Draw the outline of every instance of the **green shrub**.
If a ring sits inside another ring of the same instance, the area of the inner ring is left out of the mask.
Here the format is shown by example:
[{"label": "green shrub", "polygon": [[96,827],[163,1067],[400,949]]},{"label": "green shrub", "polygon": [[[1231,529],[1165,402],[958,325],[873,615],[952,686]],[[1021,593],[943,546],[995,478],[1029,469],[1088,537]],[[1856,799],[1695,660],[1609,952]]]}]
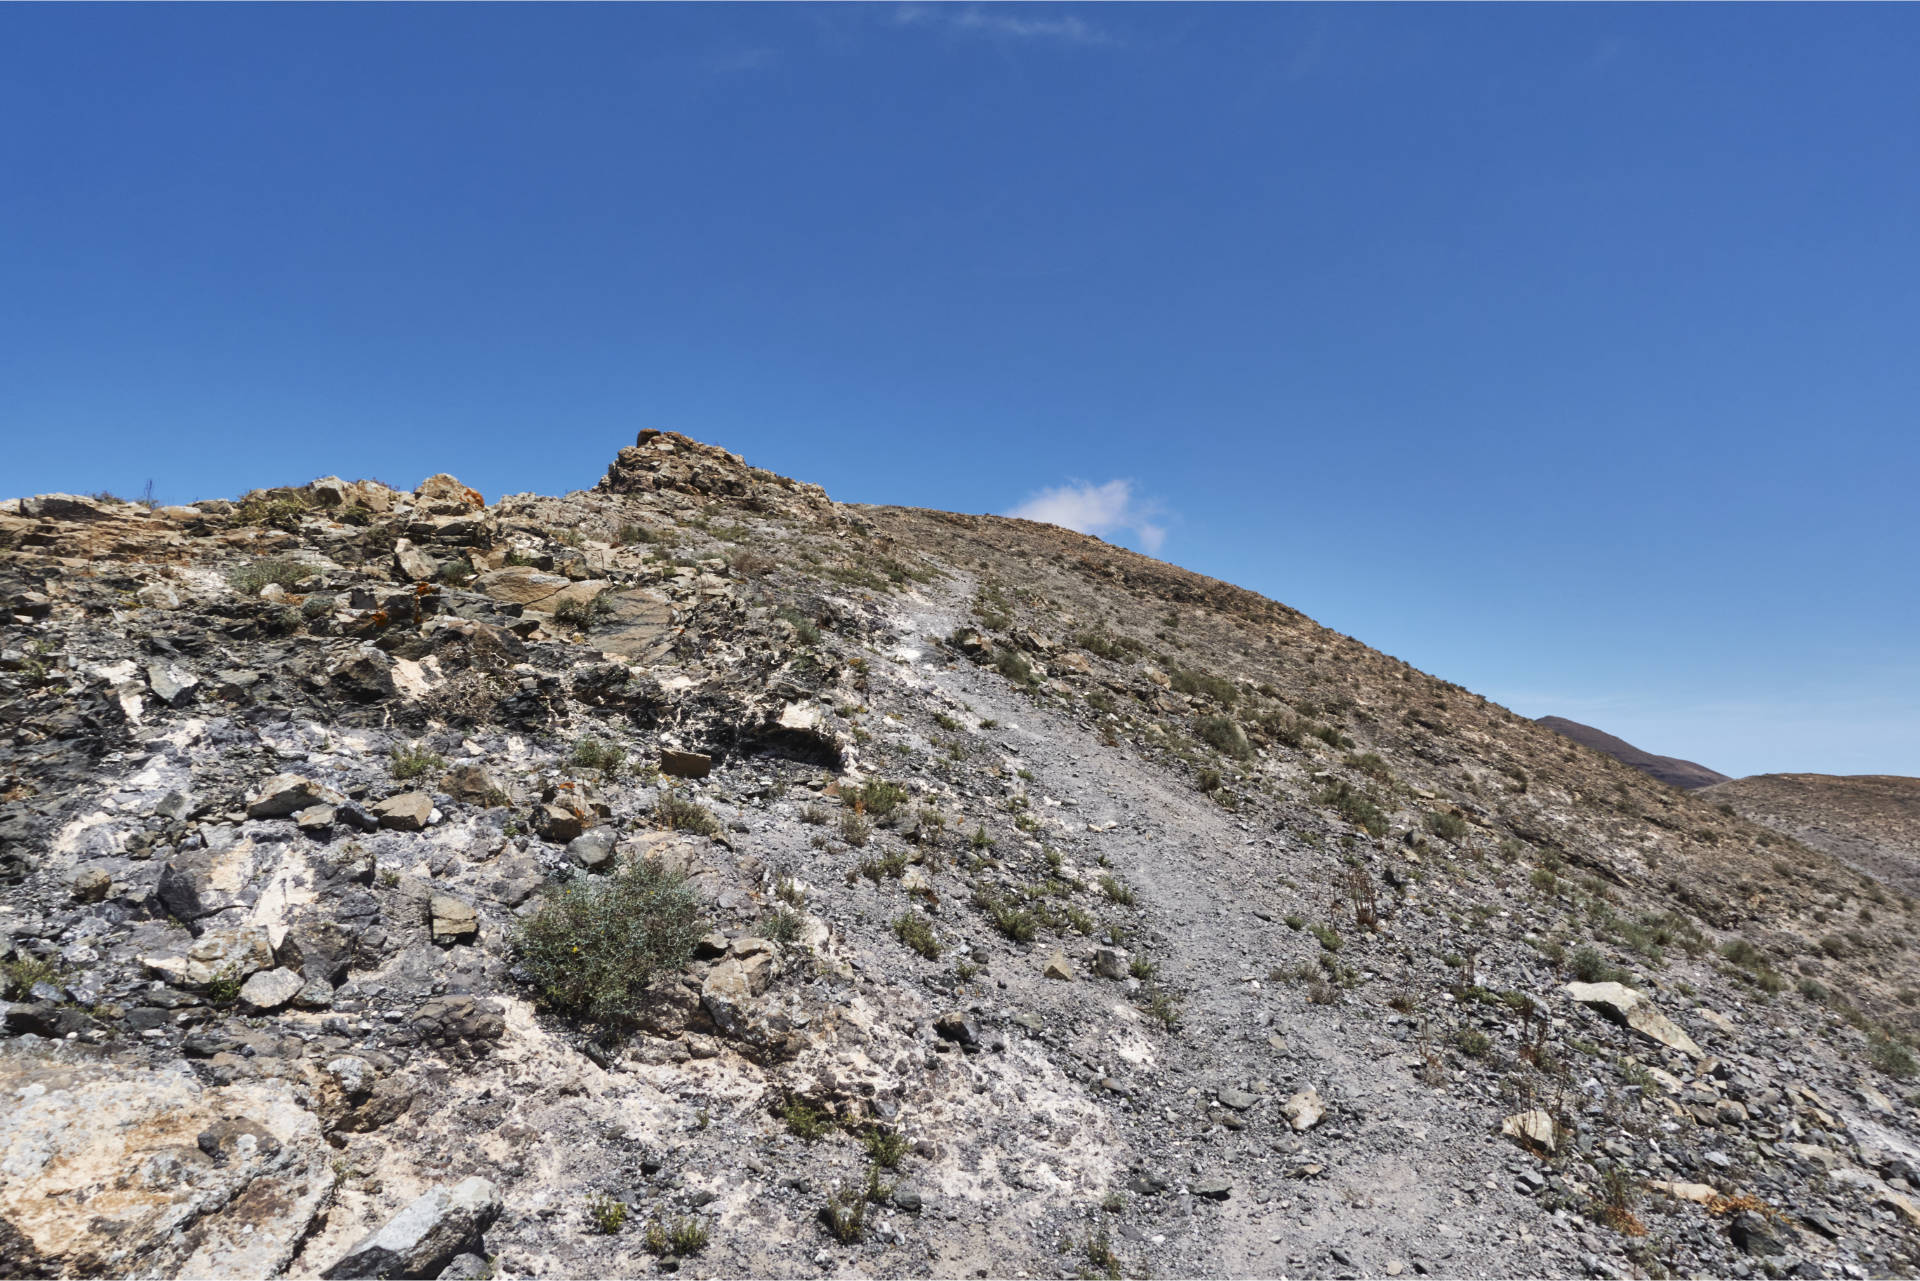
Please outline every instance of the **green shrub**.
[{"label": "green shrub", "polygon": [[656,1220],[648,1225],[643,1244],[648,1252],[663,1258],[696,1254],[708,1244],[710,1237],[709,1228],[699,1220],[688,1217],[669,1221]]},{"label": "green shrub", "polygon": [[661,794],[654,804],[653,813],[655,820],[668,829],[689,832],[710,837],[718,835],[722,831],[720,821],[710,810],[677,794],[669,792]]},{"label": "green shrub", "polygon": [[1332,808],[1349,822],[1375,837],[1385,836],[1388,826],[1384,812],[1364,792],[1352,787],[1344,780],[1336,780],[1323,789],[1316,798],[1316,803]]},{"label": "green shrub", "polygon": [[872,832],[872,824],[861,814],[853,810],[847,810],[842,813],[839,824],[840,837],[849,845],[858,848],[867,844]]},{"label": "green shrub", "polygon": [[994,665],[997,671],[1006,678],[1017,685],[1026,686],[1036,683],[1037,679],[1029,663],[1024,656],[1011,649],[1003,647],[996,651]]},{"label": "green shrub", "polygon": [[587,1216],[595,1231],[604,1235],[617,1234],[623,1227],[629,1210],[625,1203],[604,1193],[596,1192],[588,1198],[586,1209]]},{"label": "green shrub", "polygon": [[1038,932],[1038,922],[1031,912],[1012,907],[996,897],[990,895],[976,896],[976,902],[987,914],[994,927],[1005,936],[1017,942],[1027,942],[1032,940]]},{"label": "green shrub", "polygon": [[1491,1041],[1489,1037],[1475,1028],[1463,1027],[1455,1035],[1455,1043],[1463,1054],[1476,1058],[1483,1057],[1491,1047]]},{"label": "green shrub", "polygon": [[1282,920],[1289,929],[1297,931],[1303,928],[1306,923],[1306,919],[1303,915],[1296,913],[1289,913]]},{"label": "green shrub", "polygon": [[1466,837],[1470,829],[1466,819],[1451,811],[1429,812],[1426,817],[1426,825],[1431,832],[1444,839],[1457,842]]},{"label": "green shrub", "polygon": [[1582,946],[1575,951],[1569,961],[1569,969],[1575,979],[1587,983],[1597,983],[1622,980],[1624,974],[1608,963],[1599,951],[1590,946]]},{"label": "green shrub", "polygon": [[314,574],[312,568],[297,561],[284,558],[268,557],[254,560],[229,572],[228,581],[232,589],[245,596],[256,596],[267,586],[274,583],[287,591]]},{"label": "green shrub", "polygon": [[1383,783],[1392,783],[1393,777],[1385,760],[1373,751],[1360,754],[1347,756],[1344,761],[1346,765]]},{"label": "green shrub", "polygon": [[396,780],[404,781],[443,771],[445,767],[444,758],[419,744],[409,744],[402,747],[394,747],[391,756],[391,773]]},{"label": "green shrub", "polygon": [[1231,708],[1237,700],[1239,691],[1231,680],[1194,669],[1175,668],[1170,674],[1172,688],[1177,692],[1210,698],[1225,707]]},{"label": "green shrub", "polygon": [[820,1215],[830,1235],[841,1244],[857,1244],[865,1239],[867,1200],[864,1188],[852,1189],[840,1187],[830,1193]]},{"label": "green shrub", "polygon": [[907,789],[897,784],[879,779],[872,779],[861,785],[842,790],[843,803],[857,810],[862,810],[875,818],[886,818],[910,798]]},{"label": "green shrub", "polygon": [[1196,776],[1196,785],[1200,791],[1210,795],[1219,791],[1223,783],[1223,777],[1218,769],[1207,767],[1199,770]]},{"label": "green shrub", "polygon": [[1110,901],[1122,905],[1133,905],[1136,899],[1135,891],[1131,887],[1111,876],[1103,876],[1099,882],[1101,890]]},{"label": "green shrub", "polygon": [[583,736],[573,744],[567,763],[578,768],[595,770],[609,777],[617,776],[626,762],[627,752],[624,747],[609,743],[592,736]]},{"label": "green shrub", "polygon": [[804,930],[804,918],[797,912],[783,906],[773,911],[756,925],[754,932],[760,936],[774,942],[789,943],[799,940]]},{"label": "green shrub", "polygon": [[1884,1035],[1875,1035],[1869,1042],[1869,1058],[1875,1068],[1897,1080],[1907,1080],[1916,1074],[1916,1064],[1914,1056],[1907,1046]]},{"label": "green shrub", "polygon": [[880,1126],[874,1126],[867,1130],[862,1137],[863,1144],[870,1158],[879,1166],[889,1169],[897,1169],[907,1153],[908,1144],[904,1136],[897,1132]]},{"label": "green shrub", "polygon": [[1310,927],[1311,931],[1326,952],[1331,953],[1338,952],[1344,945],[1344,941],[1338,933],[1330,924],[1316,923]]},{"label": "green shrub", "polygon": [[789,1132],[809,1143],[817,1141],[833,1131],[835,1126],[834,1119],[830,1113],[795,1095],[787,1099],[781,1107],[780,1115]]},{"label": "green shrub", "polygon": [[1243,729],[1231,717],[1221,714],[1215,714],[1200,719],[1195,726],[1199,737],[1224,754],[1237,759],[1249,759],[1254,755],[1254,751]]},{"label": "green shrub", "polygon": [[631,861],[607,876],[547,883],[536,911],[520,925],[515,942],[518,958],[549,1008],[600,1022],[618,1022],[633,1011],[655,976],[684,966],[706,927],[688,878],[644,861]]},{"label": "green shrub", "polygon": [[892,923],[892,928],[897,937],[910,948],[929,960],[938,960],[941,953],[941,946],[927,920],[917,913],[909,912],[896,918]]}]

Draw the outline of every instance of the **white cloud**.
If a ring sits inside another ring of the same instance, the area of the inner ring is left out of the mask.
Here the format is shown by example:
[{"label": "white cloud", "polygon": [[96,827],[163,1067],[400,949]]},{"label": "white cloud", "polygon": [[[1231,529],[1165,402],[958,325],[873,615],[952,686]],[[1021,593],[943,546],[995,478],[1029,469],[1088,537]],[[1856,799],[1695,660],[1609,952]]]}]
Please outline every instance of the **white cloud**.
[{"label": "white cloud", "polygon": [[908,4],[894,10],[895,25],[938,25],[953,30],[983,35],[1032,40],[1049,40],[1082,45],[1101,45],[1113,43],[1112,37],[1077,16],[1045,17],[1022,16],[1032,11],[1023,6],[996,6],[989,8]]},{"label": "white cloud", "polygon": [[1147,553],[1157,552],[1165,540],[1164,512],[1157,502],[1135,498],[1131,480],[1115,479],[1098,485],[1080,481],[1043,489],[1006,514],[1013,517],[1058,525],[1075,531],[1104,537],[1115,531],[1130,531]]}]

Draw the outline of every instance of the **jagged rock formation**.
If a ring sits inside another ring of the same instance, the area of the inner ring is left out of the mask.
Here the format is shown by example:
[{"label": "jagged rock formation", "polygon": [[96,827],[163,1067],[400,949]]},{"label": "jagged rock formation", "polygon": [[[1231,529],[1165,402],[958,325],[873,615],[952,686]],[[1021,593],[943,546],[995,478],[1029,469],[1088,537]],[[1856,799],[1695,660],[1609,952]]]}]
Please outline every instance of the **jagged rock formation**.
[{"label": "jagged rock formation", "polygon": [[[58,494],[0,503],[0,909],[7,998],[0,1050],[0,1251],[6,1275],[625,1275],[676,1266],[733,1275],[1914,1274],[1920,1156],[1911,1061],[1913,901],[1827,855],[1649,778],[1255,595],[1048,525],[846,504],[677,434],[645,432],[592,492],[485,500],[446,475],[408,493],[338,478],[169,509]],[[657,935],[549,929],[560,907],[608,901],[691,892],[695,923],[659,911]],[[631,990],[608,981],[606,938],[670,959]]]},{"label": "jagged rock formation", "polygon": [[1728,776],[1691,761],[1646,752],[1621,739],[1590,726],[1558,716],[1539,717],[1537,723],[1634,768],[1660,781],[1683,790],[1693,790],[1728,781]]}]

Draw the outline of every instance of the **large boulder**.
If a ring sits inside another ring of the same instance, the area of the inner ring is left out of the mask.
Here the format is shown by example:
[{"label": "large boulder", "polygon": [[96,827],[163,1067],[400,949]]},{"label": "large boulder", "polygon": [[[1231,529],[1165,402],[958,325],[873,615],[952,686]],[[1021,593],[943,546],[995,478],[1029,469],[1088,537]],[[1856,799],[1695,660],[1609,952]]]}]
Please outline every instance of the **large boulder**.
[{"label": "large boulder", "polygon": [[502,1205],[499,1191],[492,1182],[477,1175],[452,1186],[437,1186],[408,1205],[378,1230],[365,1237],[322,1274],[325,1278],[373,1278],[434,1276],[451,1258],[477,1243],[482,1233],[499,1215]]},{"label": "large boulder", "polygon": [[1703,1052],[1687,1033],[1667,1018],[1646,995],[1617,982],[1593,983],[1569,982],[1563,989],[1569,996],[1613,1021],[1665,1046],[1697,1059],[1703,1057]]}]

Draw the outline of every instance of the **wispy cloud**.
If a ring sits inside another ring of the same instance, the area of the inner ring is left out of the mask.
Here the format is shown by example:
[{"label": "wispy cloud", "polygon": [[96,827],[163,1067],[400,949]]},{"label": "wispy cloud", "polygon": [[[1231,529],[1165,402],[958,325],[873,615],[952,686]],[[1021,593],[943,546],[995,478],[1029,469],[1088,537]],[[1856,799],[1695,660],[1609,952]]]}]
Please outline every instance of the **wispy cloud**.
[{"label": "wispy cloud", "polygon": [[1085,45],[1103,45],[1116,43],[1111,35],[1073,14],[1057,16],[1033,16],[1034,9],[1026,5],[989,6],[943,6],[908,4],[897,7],[892,20],[897,25],[935,26],[955,31],[984,36]]},{"label": "wispy cloud", "polygon": [[1006,515],[1057,525],[1076,531],[1103,537],[1118,531],[1130,531],[1145,551],[1157,552],[1166,538],[1165,511],[1157,502],[1136,498],[1130,480],[1117,479],[1096,485],[1082,480],[1038,491]]}]

